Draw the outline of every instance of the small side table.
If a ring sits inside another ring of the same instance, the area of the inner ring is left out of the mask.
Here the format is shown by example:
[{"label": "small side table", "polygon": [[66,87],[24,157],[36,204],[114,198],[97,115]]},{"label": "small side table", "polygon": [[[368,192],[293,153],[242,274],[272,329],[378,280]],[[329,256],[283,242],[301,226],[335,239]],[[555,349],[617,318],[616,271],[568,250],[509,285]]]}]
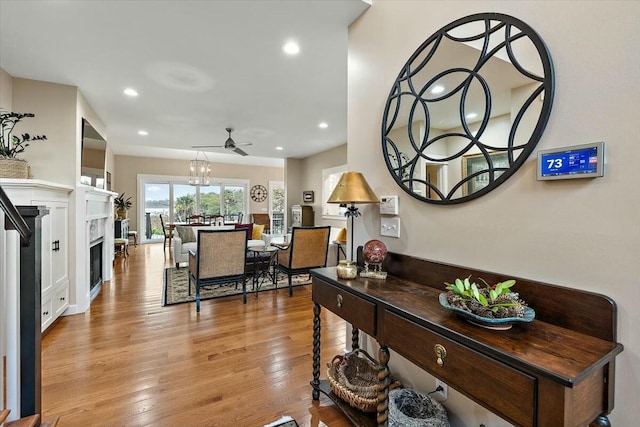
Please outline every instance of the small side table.
[{"label": "small side table", "polygon": [[273,266],[272,278],[276,281],[276,276],[274,261],[279,248],[272,246],[258,246],[256,247],[249,247],[248,251],[253,253],[253,256],[247,260],[247,267],[252,276],[253,288],[255,291],[255,297],[258,298],[258,294],[260,287],[264,281],[264,279],[269,277],[269,271]]}]

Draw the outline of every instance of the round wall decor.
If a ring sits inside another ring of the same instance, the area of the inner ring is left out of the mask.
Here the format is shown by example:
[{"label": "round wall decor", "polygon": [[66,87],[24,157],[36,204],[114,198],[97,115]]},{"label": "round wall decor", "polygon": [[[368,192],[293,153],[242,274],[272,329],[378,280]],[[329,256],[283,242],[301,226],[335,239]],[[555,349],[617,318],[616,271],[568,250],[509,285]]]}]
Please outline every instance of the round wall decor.
[{"label": "round wall decor", "polygon": [[554,74],[551,56],[539,35],[528,25],[514,17],[497,13],[483,13],[465,17],[448,24],[429,37],[404,64],[393,84],[386,103],[382,123],[382,150],[387,167],[397,184],[414,198],[433,204],[451,204],[469,201],[487,193],[506,181],[529,157],[542,135],[550,114],[554,92]]},{"label": "round wall decor", "polygon": [[250,195],[253,201],[258,202],[262,202],[266,200],[268,196],[268,192],[266,188],[262,185],[255,185],[251,188],[250,193]]}]

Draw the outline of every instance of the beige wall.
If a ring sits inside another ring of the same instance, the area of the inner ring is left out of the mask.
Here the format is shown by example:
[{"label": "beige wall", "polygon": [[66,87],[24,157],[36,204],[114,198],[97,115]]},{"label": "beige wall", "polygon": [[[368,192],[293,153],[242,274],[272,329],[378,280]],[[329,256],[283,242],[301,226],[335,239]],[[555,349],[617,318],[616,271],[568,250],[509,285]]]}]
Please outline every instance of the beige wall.
[{"label": "beige wall", "polygon": [[[138,208],[137,181],[138,174],[188,177],[190,161],[186,160],[176,160],[156,158],[115,155],[115,166],[112,178],[112,190],[121,193],[125,192],[127,196],[133,196],[131,200],[133,203],[129,214],[130,226],[132,230],[138,230],[137,221],[138,215],[135,214]],[[269,189],[269,181],[284,181],[284,168],[272,167],[247,166],[232,164],[212,163],[212,177],[219,178],[248,179],[250,182],[249,187],[260,184]],[[255,202],[250,199],[249,210],[248,214],[268,212],[269,198],[263,202]]]},{"label": "beige wall", "polygon": [[4,110],[6,112],[12,112],[12,78],[7,72],[0,68],[0,110]]},{"label": "beige wall", "polygon": [[14,111],[23,113],[27,112],[36,114],[34,118],[27,119],[20,123],[20,132],[28,132],[37,135],[43,134],[47,136],[47,141],[33,142],[19,157],[28,161],[34,178],[41,179],[73,186],[79,181],[79,160],[78,162],[76,107],[77,87],[19,78],[13,78],[13,94],[12,99]]},{"label": "beige wall", "polygon": [[[346,227],[346,220],[330,220],[322,218],[322,206],[323,202],[322,185],[322,171],[325,169],[347,164],[347,144],[342,145],[306,158],[297,160],[287,159],[287,180],[286,184],[287,192],[287,200],[289,211],[291,206],[297,204],[303,204],[312,205],[314,212],[314,225],[327,225],[335,227]],[[302,200],[302,192],[310,190],[314,192],[314,203],[304,203]]]},{"label": "beige wall", "polygon": [[[402,239],[379,237],[379,215],[373,206],[362,206],[363,219],[356,222],[356,243],[378,237],[393,251],[587,290],[607,294],[618,304],[618,340],[626,347],[618,359],[616,374],[616,407],[610,418],[614,426],[635,426],[640,416],[640,335],[637,330],[640,325],[640,220],[640,167],[640,145],[636,141],[640,106],[640,50],[636,48],[640,37],[640,2],[445,1],[377,1],[349,29],[348,131],[349,169],[362,171],[377,194],[399,194]],[[534,28],[546,42],[555,64],[556,94],[549,124],[537,148],[542,149],[604,140],[606,144],[606,176],[593,180],[535,181],[535,155],[503,185],[483,197],[460,205],[440,206],[420,202],[400,190],[387,170],[381,153],[380,122],[391,85],[405,61],[422,42],[442,26],[465,15],[488,11],[506,13],[522,19]],[[447,406],[452,412],[453,426],[476,426],[480,423],[494,427],[508,424],[450,389]],[[393,354],[391,364],[410,384],[429,391],[435,388],[431,377]]]},{"label": "beige wall", "polygon": [[287,230],[291,225],[291,206],[300,204],[301,206],[303,204],[302,199],[302,192],[304,188],[303,178],[304,174],[304,159],[297,159],[287,158],[285,161],[285,185],[287,213],[286,212],[287,224],[286,223]]}]

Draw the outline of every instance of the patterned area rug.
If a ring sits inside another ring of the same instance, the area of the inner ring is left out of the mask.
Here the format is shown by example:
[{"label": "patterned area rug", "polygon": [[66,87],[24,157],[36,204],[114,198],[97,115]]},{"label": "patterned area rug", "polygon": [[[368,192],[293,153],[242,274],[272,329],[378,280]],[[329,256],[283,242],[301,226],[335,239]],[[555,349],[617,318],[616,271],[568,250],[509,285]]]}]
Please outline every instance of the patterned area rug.
[{"label": "patterned area rug", "polygon": [[[188,275],[188,269],[183,267],[178,269],[172,267],[165,269],[163,299],[162,306],[195,301],[195,290],[194,288],[189,296],[188,288],[189,284]],[[242,294],[242,287],[240,282],[236,288],[235,282],[223,285],[217,285],[206,288],[201,288],[201,300],[224,297]],[[309,274],[300,274],[302,275],[293,276],[292,281],[294,287],[311,283]],[[269,278],[259,278],[259,292],[267,291],[275,288],[270,277]],[[288,289],[287,275],[278,272],[278,289]],[[247,275],[247,294],[254,293],[252,277]]]},{"label": "patterned area rug", "polygon": [[298,425],[294,419],[292,417],[288,416],[283,416],[282,418],[278,420],[264,426],[265,427],[298,427]]}]

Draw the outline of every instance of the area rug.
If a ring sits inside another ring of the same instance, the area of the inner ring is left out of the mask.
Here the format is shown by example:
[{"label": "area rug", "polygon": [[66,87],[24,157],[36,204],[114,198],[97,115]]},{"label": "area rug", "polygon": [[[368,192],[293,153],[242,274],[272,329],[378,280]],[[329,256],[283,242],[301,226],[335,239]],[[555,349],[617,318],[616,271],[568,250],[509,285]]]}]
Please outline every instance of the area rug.
[{"label": "area rug", "polygon": [[264,427],[298,427],[298,425],[294,419],[292,417],[288,416],[283,416],[283,417],[276,421],[272,423],[264,425]]},{"label": "area rug", "polygon": [[[195,301],[195,291],[193,288],[189,296],[189,290],[188,269],[183,267],[178,269],[171,267],[165,269],[164,279],[163,306]],[[201,300],[224,297],[242,294],[242,287],[240,282],[236,288],[235,282],[223,285],[217,285],[206,288],[200,288]],[[292,283],[294,287],[304,285],[311,283],[310,276],[306,274],[292,276]],[[259,292],[271,290],[275,288],[270,277],[267,279],[260,278]],[[288,280],[286,274],[278,272],[277,274],[278,290],[283,289],[288,290]],[[247,294],[254,292],[252,279],[249,275],[247,278]]]}]

